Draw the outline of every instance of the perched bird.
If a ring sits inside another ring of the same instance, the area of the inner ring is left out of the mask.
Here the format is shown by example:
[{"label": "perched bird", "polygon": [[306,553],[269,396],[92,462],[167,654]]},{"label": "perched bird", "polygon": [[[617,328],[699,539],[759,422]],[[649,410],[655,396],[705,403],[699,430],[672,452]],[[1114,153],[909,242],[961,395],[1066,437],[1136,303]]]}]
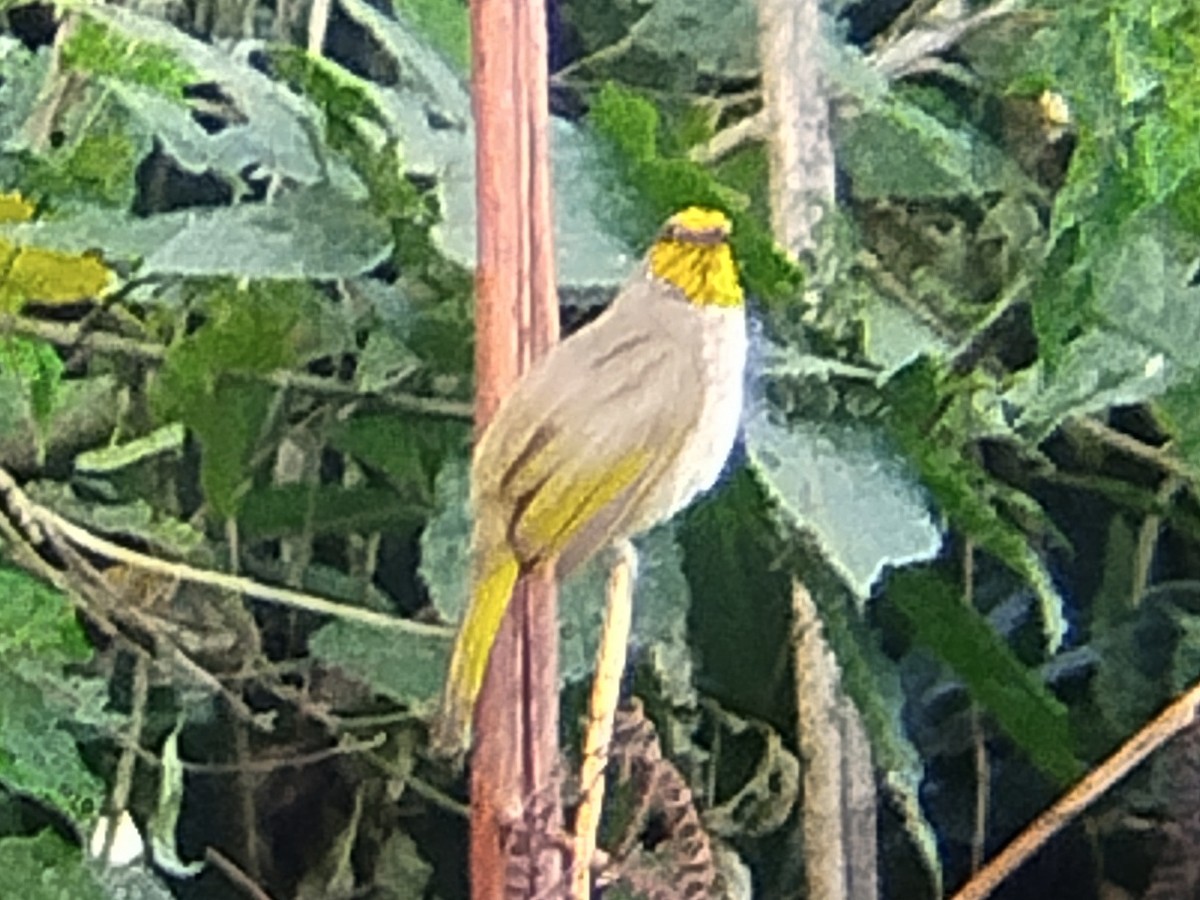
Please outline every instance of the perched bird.
[{"label": "perched bird", "polygon": [[604,314],[554,347],[532,367],[501,404],[475,449],[470,484],[474,517],[469,605],[457,636],[433,743],[443,753],[465,748],[473,707],[480,690],[491,650],[517,578],[523,572],[549,566],[560,579],[612,543],[633,536],[672,516],[715,483],[735,442],[741,410],[747,339],[743,294],[729,243],[730,221],[720,212],[691,206],[667,221],[642,263]]}]

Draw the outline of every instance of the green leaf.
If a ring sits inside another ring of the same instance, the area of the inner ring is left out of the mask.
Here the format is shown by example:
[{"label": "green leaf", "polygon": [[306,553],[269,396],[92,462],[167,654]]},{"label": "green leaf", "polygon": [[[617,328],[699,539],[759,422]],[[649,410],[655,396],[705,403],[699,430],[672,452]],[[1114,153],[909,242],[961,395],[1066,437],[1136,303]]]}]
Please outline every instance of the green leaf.
[{"label": "green leaf", "polygon": [[75,617],[74,608],[62,594],[18,570],[0,567],[0,651],[0,659],[13,666],[16,659],[34,658],[46,668],[89,659],[91,649]]},{"label": "green leaf", "polygon": [[924,356],[897,373],[887,384],[888,423],[906,457],[916,465],[923,483],[953,525],[1024,578],[1037,593],[1049,652],[1057,651],[1067,631],[1063,602],[1045,566],[1020,530],[1000,514],[993,502],[1004,494],[969,453],[965,453],[956,438],[937,427],[947,405],[954,397],[946,395],[935,363]]},{"label": "green leaf", "polygon": [[[611,192],[615,195],[605,206],[614,221],[629,219],[631,226],[626,233],[631,244],[644,245],[670,215],[689,205],[701,205],[723,210],[733,222],[732,242],[745,286],[754,294],[770,301],[793,296],[802,280],[800,270],[776,244],[769,232],[745,211],[746,199],[718,181],[703,167],[687,159],[667,157],[660,152],[658,139],[660,118],[654,105],[634,92],[608,83],[599,93],[589,112],[588,122],[614,150],[617,164]],[[619,207],[628,197],[621,197],[622,189],[634,191],[633,214]]]},{"label": "green leaf", "polygon": [[428,883],[433,874],[433,866],[422,857],[414,840],[403,831],[395,831],[384,842],[379,855],[379,862],[373,876],[373,892],[379,900],[407,900],[414,897],[425,896]]},{"label": "green leaf", "polygon": [[47,49],[35,54],[29,51],[21,41],[10,35],[0,35],[0,121],[0,132],[10,140],[19,133],[22,127],[28,120],[38,102],[42,86],[45,82],[50,56]]},{"label": "green leaf", "polygon": [[[140,277],[169,275],[288,279],[293,278],[328,279],[351,277],[372,269],[387,257],[392,237],[382,221],[368,209],[364,200],[353,199],[328,185],[282,191],[273,201],[164,214],[142,219],[108,211],[88,210],[57,220],[7,225],[0,232],[15,241],[37,245],[61,253],[100,247],[108,258],[138,260]],[[62,299],[70,300],[99,293],[109,278],[106,268],[88,256],[75,265],[90,264],[102,280],[72,288]]]},{"label": "green leaf", "polygon": [[100,22],[82,15],[62,48],[62,62],[67,67],[98,76],[107,76],[152,88],[164,95],[182,101],[184,89],[200,80],[200,75],[163,48],[149,44],[136,43],[125,39]]},{"label": "green leaf", "polygon": [[[178,71],[194,71],[196,82],[211,82],[220,86],[239,116],[213,138],[216,143],[255,143],[259,173],[290,179],[304,186],[325,180],[326,172],[319,158],[313,137],[319,132],[318,117],[310,105],[252,66],[248,60],[239,60],[221,48],[193,38],[168,22],[121,7],[91,5],[87,10],[88,18],[142,49],[166,54]],[[129,84],[144,83],[131,78]]]},{"label": "green leaf", "polygon": [[335,485],[314,485],[297,484],[252,489],[242,499],[238,523],[248,534],[261,537],[271,537],[304,534],[318,535],[367,533],[420,524],[427,512],[426,508],[406,502],[395,491],[384,488],[345,488]]},{"label": "green leaf", "polygon": [[777,522],[772,517],[766,493],[748,466],[732,473],[719,489],[699,499],[681,519],[678,538],[684,553],[684,570],[690,590],[689,636],[694,655],[697,686],[730,710],[784,727],[794,718],[794,702],[786,668],[791,622],[791,578],[779,563],[787,555]]},{"label": "green leaf", "polygon": [[372,690],[412,708],[418,713],[431,713],[441,692],[449,659],[451,636],[443,638],[375,627],[351,621],[337,620],[323,626],[309,641],[311,655],[326,665],[335,666],[370,686]]},{"label": "green leaf", "polygon": [[1200,338],[1200,289],[1191,284],[1200,250],[1195,240],[1180,234],[1164,216],[1140,219],[1127,229],[1120,243],[1095,263],[1095,309],[1103,324],[1117,333],[1165,356],[1167,360],[1189,368],[1195,368],[1195,348]]},{"label": "green leaf", "polygon": [[85,867],[81,851],[61,838],[52,829],[46,829],[31,837],[0,837],[0,890],[6,896],[35,900],[107,900],[109,896],[91,872]]},{"label": "green leaf", "polygon": [[151,149],[150,136],[135,133],[122,118],[105,107],[83,133],[78,134],[59,147],[24,156],[20,181],[31,195],[43,198],[60,209],[83,205],[103,207],[110,215],[129,208],[135,196],[137,168],[141,160]]},{"label": "green leaf", "polygon": [[1200,370],[1186,380],[1173,386],[1160,397],[1153,407],[1159,419],[1175,440],[1178,451],[1190,465],[1200,470]]},{"label": "green leaf", "polygon": [[261,438],[276,387],[244,376],[263,375],[338,349],[346,338],[315,289],[301,282],[255,283],[242,292],[225,285],[215,289],[207,301],[208,321],[191,336],[171,347],[155,387],[154,399],[160,416],[181,421],[194,432],[202,450],[201,482],[206,496],[220,517],[236,515],[251,453]]},{"label": "green leaf", "polygon": [[470,25],[467,5],[459,0],[394,0],[394,8],[402,10],[407,14],[435,48],[443,54],[462,72],[468,71],[470,63]]},{"label": "green leaf", "polygon": [[75,457],[74,468],[76,472],[88,475],[102,475],[116,473],[162,455],[177,455],[182,452],[186,434],[184,429],[179,423],[171,423],[140,437],[121,443],[82,452]]},{"label": "green leaf", "polygon": [[29,413],[34,426],[39,446],[44,448],[46,432],[52,414],[61,398],[62,377],[65,367],[54,348],[46,343],[17,337],[0,338],[0,379],[17,381],[19,388],[18,396],[27,401]]},{"label": "green leaf", "polygon": [[431,602],[443,620],[456,623],[465,612],[469,593],[469,561],[463,549],[469,547],[471,539],[471,515],[469,505],[469,464],[464,457],[448,459],[436,475],[435,494],[438,511],[430,520],[420,538],[421,558],[418,573],[428,588]]},{"label": "green leaf", "polygon": [[64,665],[89,659],[92,652],[71,605],[63,595],[22,572],[0,566],[0,690],[0,779],[13,789],[44,801],[79,824],[99,810],[103,797],[103,785],[83,764],[72,736],[63,728],[62,719],[65,714],[84,720],[93,710],[71,710],[71,686],[64,682]]},{"label": "green leaf", "polygon": [[881,103],[841,120],[838,127],[839,161],[850,175],[855,195],[865,199],[892,197],[923,199],[965,195],[976,196],[989,191],[1010,190],[1024,181],[1016,167],[986,138],[963,123],[952,128],[919,107],[894,95]]},{"label": "green leaf", "polygon": [[1019,412],[1013,425],[1025,438],[1036,442],[1048,437],[1058,425],[1068,418],[1098,412],[1115,406],[1139,404],[1162,394],[1170,383],[1169,372],[1162,355],[1121,335],[1105,330],[1097,330],[1085,334],[1068,344],[1053,369],[1040,362],[1018,376],[1002,398]]},{"label": "green leaf", "polygon": [[1082,767],[1071,751],[1072,744],[1066,709],[1021,662],[978,612],[966,606],[952,581],[928,571],[905,570],[894,575],[887,585],[887,596],[914,626],[917,639],[957,674],[973,698],[994,716],[1001,729],[1046,773],[1065,785],[1080,775]]},{"label": "green leaf", "polygon": [[202,213],[191,212],[184,229],[148,255],[139,274],[166,274],[203,276],[227,274],[248,278],[290,278],[331,279],[357,275],[374,268],[386,258],[391,239],[382,221],[370,213],[364,204],[324,185],[282,193],[274,202],[243,204]]},{"label": "green leaf", "polygon": [[332,446],[353,456],[366,465],[382,472],[403,496],[433,502],[435,479],[449,453],[466,449],[470,436],[468,423],[454,422],[441,417],[415,415],[381,414],[354,417],[335,428],[328,439]]},{"label": "green leaf", "polygon": [[0,719],[5,723],[0,733],[0,780],[13,789],[40,800],[81,825],[100,810],[104,797],[104,784],[84,765],[73,737],[63,726],[60,713],[53,711],[50,705],[55,679],[62,677],[61,667],[50,665],[34,657],[25,657],[17,667],[11,660],[0,671]]},{"label": "green leaf", "polygon": [[[332,147],[345,154],[371,196],[377,213],[392,220],[398,250],[406,271],[429,268],[429,257],[443,256],[455,266],[470,270],[475,264],[475,141],[469,97],[460,74],[420,41],[402,14],[393,19],[366,3],[349,1],[345,11],[374,37],[405,74],[400,84],[388,88],[355,76],[333,63],[293,52],[276,52],[276,63],[285,76],[323,109],[327,118],[326,137]],[[563,287],[615,286],[627,276],[633,261],[626,246],[596,213],[608,185],[597,177],[599,149],[590,134],[561,119],[552,119],[551,150],[557,275]],[[436,179],[438,195],[423,196],[401,175],[403,171]],[[374,141],[368,140],[364,120],[379,131]],[[403,164],[396,154],[403,146]]]},{"label": "green leaf", "polygon": [[758,37],[756,5],[750,0],[657,0],[629,31],[629,38],[636,45],[672,63],[671,67],[658,67],[696,75],[720,78],[740,78],[758,69]]},{"label": "green leaf", "polygon": [[[1194,349],[1200,340],[1200,289],[1191,284],[1200,247],[1163,215],[1147,215],[1129,224],[1091,265],[1086,277],[1062,278],[1056,287],[1086,306],[1088,312],[1056,311],[1060,300],[1047,299],[1054,309],[1043,308],[1038,335],[1046,327],[1054,344],[1053,365],[1045,361],[1023,377],[1005,399],[1022,407],[1017,426],[1026,434],[1040,440],[1066,417],[1097,411],[1113,405],[1131,405],[1158,397],[1178,383],[1186,385],[1198,371]],[[1039,317],[1040,299],[1035,299],[1035,322]],[[1184,387],[1178,397],[1186,397],[1188,388]],[[1067,290],[1074,281],[1076,291]]]},{"label": "green leaf", "polygon": [[745,425],[747,451],[765,485],[791,524],[813,531],[828,561],[860,598],[869,598],[872,584],[886,566],[930,559],[941,547],[942,535],[918,486],[904,463],[879,438],[862,428],[836,428],[803,421],[781,422],[764,401],[752,404]]}]

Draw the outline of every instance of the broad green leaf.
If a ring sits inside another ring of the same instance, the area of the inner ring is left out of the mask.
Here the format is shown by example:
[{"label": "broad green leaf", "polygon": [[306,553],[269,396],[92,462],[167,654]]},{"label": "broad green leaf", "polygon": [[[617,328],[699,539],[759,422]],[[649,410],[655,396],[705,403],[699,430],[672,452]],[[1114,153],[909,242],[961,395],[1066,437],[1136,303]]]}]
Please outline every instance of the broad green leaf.
[{"label": "broad green leaf", "polygon": [[758,67],[758,36],[756,7],[752,0],[657,0],[629,31],[629,39],[634,45],[670,62],[671,66],[651,67],[651,71],[682,72],[693,77],[741,78],[756,72]]},{"label": "broad green leaf", "polygon": [[325,625],[315,633],[309,642],[310,654],[324,664],[337,667],[370,686],[372,690],[412,708],[418,713],[431,713],[441,692],[448,664],[452,636],[436,637],[374,627],[353,621],[337,620]]},{"label": "broad green leaf", "polygon": [[39,445],[44,446],[45,431],[56,405],[60,401],[62,376],[65,368],[54,348],[43,342],[14,337],[6,338],[0,337],[0,368],[9,378],[15,376],[28,403],[29,412],[36,429]]},{"label": "broad green leaf", "polygon": [[420,854],[419,849],[413,838],[403,831],[395,831],[384,842],[379,855],[379,861],[373,876],[373,892],[378,900],[404,900],[425,895],[427,885],[433,874],[433,866]]},{"label": "broad green leaf", "polygon": [[[272,201],[163,214],[141,219],[109,211],[87,210],[63,219],[7,226],[0,231],[8,240],[55,249],[38,251],[44,255],[15,267],[20,275],[36,263],[46,268],[48,255],[102,248],[107,257],[140,261],[140,276],[165,275],[333,279],[358,275],[378,265],[388,254],[391,238],[386,226],[360,200],[355,200],[328,185],[283,191]],[[96,260],[86,256],[71,264],[81,269],[64,269],[60,279],[73,278],[57,291],[66,300],[96,295],[107,282],[107,270]],[[31,295],[32,287],[22,284],[25,295],[38,299],[57,299]],[[84,278],[103,279],[97,286]],[[62,256],[68,262],[78,258]]]},{"label": "broad green leaf", "polygon": [[[604,213],[608,204],[605,185],[596,177],[602,166],[602,152],[591,135],[575,125],[556,118],[551,120],[551,143],[556,259],[559,285],[574,292],[591,288],[619,286],[632,272],[637,259]],[[418,169],[422,160],[436,165],[445,187],[444,207],[445,219],[436,230],[448,255],[465,266],[473,266],[475,257],[474,172],[470,159],[472,135],[454,135],[456,157],[440,156],[436,141],[405,142]]]},{"label": "broad green leaf", "polygon": [[[310,105],[253,67],[247,59],[238,59],[214,45],[197,40],[165,21],[138,13],[128,8],[87,4],[87,16],[147,52],[152,48],[169,58],[174,72],[195,71],[199,81],[217,83],[241,115],[214,137],[214,141],[243,145],[250,141],[257,145],[257,164],[260,172],[290,179],[307,186],[322,180],[324,174],[313,139],[319,128],[315,112]],[[127,79],[132,83],[145,83],[144,79]]]},{"label": "broad green leaf", "polygon": [[900,368],[922,354],[943,354],[948,349],[944,341],[928,324],[900,305],[870,291],[860,315],[863,327],[863,352],[870,361],[885,371],[891,371]]},{"label": "broad green leaf", "polygon": [[[601,213],[607,212],[613,220],[627,223],[623,231],[629,244],[645,244],[668,217],[684,207],[695,204],[722,209],[733,222],[732,242],[745,286],[754,294],[770,301],[793,296],[802,278],[798,267],[780,250],[767,230],[744,210],[747,200],[716,180],[710,172],[686,158],[663,155],[658,142],[660,116],[654,105],[636,93],[613,84],[606,84],[591,106],[588,122],[614,152],[616,165],[609,184],[610,198],[601,205]],[[631,187],[636,199],[629,198]]]},{"label": "broad green leaf", "polygon": [[[1042,361],[1032,372],[1024,374],[1006,399],[1022,408],[1016,425],[1024,432],[1039,440],[1067,416],[1086,414],[1115,405],[1133,405],[1162,395],[1175,385],[1189,383],[1197,369],[1195,348],[1200,342],[1200,289],[1191,284],[1195,263],[1200,256],[1200,245],[1177,230],[1163,216],[1146,216],[1129,225],[1106,254],[1099,255],[1075,300],[1086,290],[1088,313],[1073,324],[1086,330],[1055,350],[1053,367]],[[1048,313],[1052,341],[1064,337],[1054,313]]]},{"label": "broad green leaf", "polygon": [[887,587],[888,597],[912,623],[918,640],[952,669],[963,682],[971,696],[994,717],[1002,730],[1024,750],[1041,770],[1064,784],[1079,776],[1082,767],[1071,751],[1072,741],[1065,708],[1021,662],[978,612],[966,606],[952,581],[928,571],[906,570],[891,577]]},{"label": "broad green leaf", "polygon": [[61,61],[67,67],[98,76],[106,76],[151,88],[182,103],[184,88],[201,80],[199,74],[185,65],[164,48],[155,45],[128,41],[100,22],[84,16],[80,18],[62,48]]},{"label": "broad green leaf", "polygon": [[133,203],[137,189],[136,181],[139,162],[152,150],[151,136],[136,129],[136,123],[127,123],[120,112],[104,106],[90,122],[77,124],[89,130],[72,134],[62,146],[23,155],[19,179],[31,195],[38,196],[52,203],[58,214],[67,209],[99,206],[113,213],[126,210]]},{"label": "broad green leaf", "polygon": [[996,501],[1004,495],[978,462],[962,452],[953,436],[937,429],[945,400],[935,362],[923,356],[890,379],[887,386],[889,428],[907,458],[917,466],[922,482],[953,525],[1024,578],[1034,590],[1038,598],[1048,650],[1053,654],[1061,645],[1067,629],[1063,602],[1046,567],[1020,530],[998,511]]},{"label": "broad green leaf", "polygon": [[83,763],[72,734],[64,728],[62,719],[69,711],[53,712],[47,698],[54,690],[55,680],[62,677],[61,667],[44,663],[35,657],[23,657],[18,667],[7,653],[5,666],[0,669],[0,719],[5,723],[0,735],[0,780],[11,788],[40,800],[77,823],[82,823],[99,811],[104,798],[104,785]]},{"label": "broad green leaf", "polygon": [[20,571],[0,566],[0,650],[0,659],[12,666],[17,658],[33,658],[46,667],[59,666],[88,659],[91,649],[75,617],[74,609],[63,595]]},{"label": "broad green leaf", "polygon": [[1016,429],[1030,440],[1039,441],[1045,438],[1065,419],[1097,412],[1116,406],[1139,404],[1164,393],[1177,370],[1161,353],[1107,330],[1096,330],[1083,335],[1069,344],[1052,370],[1040,361],[1017,377],[1002,398],[1019,412],[1014,423]]},{"label": "broad green leaf", "polygon": [[225,286],[216,289],[207,303],[208,320],[194,334],[172,346],[154,389],[155,404],[161,417],[181,421],[195,433],[202,450],[201,481],[206,496],[219,516],[234,516],[240,504],[240,493],[249,475],[246,466],[263,433],[276,387],[254,378],[343,348],[347,336],[314,288],[302,282],[253,282],[244,292]]},{"label": "broad green leaf", "polygon": [[1174,437],[1179,452],[1195,469],[1200,470],[1200,372],[1190,373],[1187,380],[1176,384],[1162,394],[1153,407],[1159,419]]},{"label": "broad green leaf", "polygon": [[37,53],[30,52],[21,41],[9,35],[0,35],[0,140],[0,146],[7,150],[19,141],[18,134],[37,104],[42,86],[45,82],[51,50],[45,46]]},{"label": "broad green leaf", "polygon": [[459,622],[466,608],[469,592],[469,555],[466,551],[471,541],[471,514],[469,506],[469,465],[464,457],[447,459],[436,475],[435,494],[438,510],[421,534],[421,559],[418,572],[429,590],[431,603],[443,619],[449,622]]},{"label": "broad green leaf", "polygon": [[707,695],[735,713],[786,727],[794,715],[793,686],[787,675],[787,660],[790,653],[791,579],[782,562],[788,557],[782,531],[771,514],[768,497],[749,466],[731,471],[718,488],[698,500],[676,523],[690,596],[688,627],[696,684]]},{"label": "broad green leaf", "polygon": [[434,47],[462,72],[467,72],[470,62],[470,28],[468,6],[460,0],[393,0],[394,9],[400,10],[411,19]]},{"label": "broad green leaf", "polygon": [[393,529],[421,522],[427,511],[424,507],[406,501],[394,491],[386,488],[345,488],[335,485],[313,485],[298,484],[251,489],[242,500],[238,521],[247,534],[260,537],[275,537],[279,536],[366,533]]},{"label": "broad green leaf", "polygon": [[424,501],[431,501],[434,495],[435,478],[448,454],[465,448],[469,439],[469,424],[430,416],[390,414],[377,414],[355,417],[339,425],[331,434],[329,439],[332,446],[353,456],[363,463],[382,472],[404,497],[412,497]]},{"label": "broad green leaf", "polygon": [[81,851],[48,828],[31,837],[6,836],[0,839],[0,889],[6,897],[20,897],[24,900],[110,900],[110,896],[90,870],[85,867]]},{"label": "broad green leaf", "polygon": [[65,596],[17,570],[0,567],[0,723],[0,780],[13,789],[43,801],[79,824],[98,811],[103,798],[103,785],[84,765],[71,734],[62,727],[66,714],[81,720],[96,711],[70,709],[70,687],[64,684],[64,665],[89,659],[92,650]]},{"label": "broad green leaf", "polygon": [[169,274],[203,276],[227,274],[247,278],[293,278],[328,279],[358,275],[373,268],[386,258],[391,239],[384,225],[361,204],[325,186],[282,193],[274,202],[241,204],[204,213],[192,213],[185,228],[146,257],[140,274]]},{"label": "broad green leaf", "polygon": [[[468,268],[474,268],[476,241],[474,135],[469,98],[461,75],[416,37],[414,27],[399,10],[392,19],[361,0],[348,0],[344,7],[348,15],[371,33],[397,62],[405,76],[399,85],[387,88],[337,72],[337,79],[361,94],[377,110],[388,133],[401,142],[406,170],[438,179],[441,215],[433,233],[440,249],[453,261]],[[634,262],[628,248],[598,212],[607,187],[597,176],[599,150],[591,136],[574,125],[557,118],[551,120],[551,171],[553,182],[556,264],[560,285],[571,288],[618,285],[629,273]],[[326,65],[331,76],[335,67]]]},{"label": "broad green leaf", "polygon": [[988,139],[965,124],[952,128],[914,104],[893,96],[884,102],[842,119],[837,128],[840,161],[850,176],[855,195],[866,199],[886,197],[921,199],[964,195],[977,196],[985,192],[1012,189],[1024,180],[1014,166]]},{"label": "broad green leaf", "polygon": [[757,16],[753,0],[656,0],[649,2],[620,0],[601,4],[565,4],[562,16],[573,25],[584,54],[572,66],[572,75],[587,83],[612,78],[655,90],[682,93],[703,93],[712,83],[753,77],[757,70]]},{"label": "broad green leaf", "polygon": [[928,503],[904,462],[877,436],[864,429],[822,427],[817,422],[782,421],[763,400],[752,404],[745,423],[747,450],[769,492],[792,524],[813,531],[828,561],[861,600],[870,596],[872,584],[887,566],[925,560],[936,554],[942,545],[942,532],[931,515]]}]

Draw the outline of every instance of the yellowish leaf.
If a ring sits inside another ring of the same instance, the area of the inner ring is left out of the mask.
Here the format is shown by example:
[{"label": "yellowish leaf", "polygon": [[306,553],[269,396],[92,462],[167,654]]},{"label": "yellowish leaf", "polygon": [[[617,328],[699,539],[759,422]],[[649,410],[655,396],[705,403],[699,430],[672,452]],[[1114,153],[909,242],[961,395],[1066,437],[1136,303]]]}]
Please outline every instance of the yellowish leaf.
[{"label": "yellowish leaf", "polygon": [[[110,271],[97,256],[86,254],[74,254],[34,247],[20,247],[7,270],[0,279],[0,289],[5,297],[17,299],[18,304],[32,300],[50,303],[71,303],[97,296],[108,287],[111,277]],[[4,255],[4,247],[0,244],[0,256]]]},{"label": "yellowish leaf", "polygon": [[5,194],[0,194],[0,222],[20,222],[32,219],[35,209],[34,205],[25,199],[17,192]]}]

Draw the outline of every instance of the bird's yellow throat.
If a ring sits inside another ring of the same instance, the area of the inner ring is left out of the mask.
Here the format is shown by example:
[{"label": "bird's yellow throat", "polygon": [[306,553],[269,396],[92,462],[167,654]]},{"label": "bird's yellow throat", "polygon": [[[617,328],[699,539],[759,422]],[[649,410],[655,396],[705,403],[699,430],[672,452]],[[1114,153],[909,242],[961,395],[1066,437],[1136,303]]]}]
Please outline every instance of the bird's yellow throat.
[{"label": "bird's yellow throat", "polygon": [[742,305],[744,300],[737,269],[728,241],[731,225],[724,213],[699,207],[689,207],[671,218],[650,250],[649,261],[651,274],[678,287],[692,303],[702,306],[736,307]]}]

